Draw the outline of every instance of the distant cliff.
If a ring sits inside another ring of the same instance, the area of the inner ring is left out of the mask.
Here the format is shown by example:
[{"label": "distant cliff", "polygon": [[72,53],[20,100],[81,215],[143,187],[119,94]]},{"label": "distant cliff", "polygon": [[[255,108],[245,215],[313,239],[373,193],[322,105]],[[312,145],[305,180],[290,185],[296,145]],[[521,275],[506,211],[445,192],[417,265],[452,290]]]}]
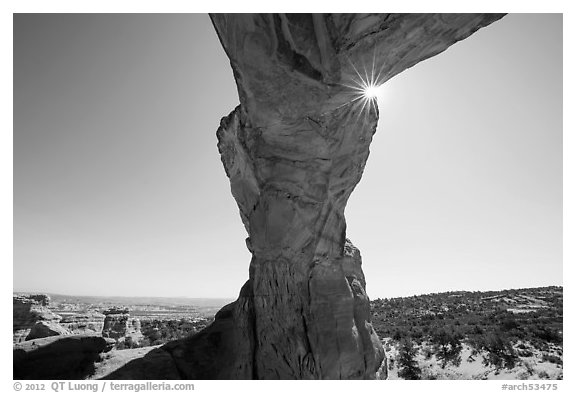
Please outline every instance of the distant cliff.
[{"label": "distant cliff", "polygon": [[13,299],[13,344],[35,339],[62,335],[95,334],[114,339],[118,343],[124,341],[127,336],[131,342],[137,343],[142,339],[141,324],[139,318],[130,318],[129,308],[113,307],[100,312],[93,310],[89,310],[85,312],[63,312],[61,316],[50,309],[51,300],[48,294],[14,294]]},{"label": "distant cliff", "polygon": [[[57,334],[53,334],[58,328],[58,324],[62,317],[48,309],[50,302],[50,296],[42,294],[34,294],[32,295],[13,295],[13,343],[21,342],[32,338],[36,338],[44,332],[44,337]],[[34,328],[34,334],[30,335]],[[66,332],[61,329],[61,333]]]},{"label": "distant cliff", "polygon": [[61,325],[73,334],[92,333],[102,333],[104,326],[105,315],[95,311],[90,311],[85,313],[77,313],[63,314],[59,324]]}]

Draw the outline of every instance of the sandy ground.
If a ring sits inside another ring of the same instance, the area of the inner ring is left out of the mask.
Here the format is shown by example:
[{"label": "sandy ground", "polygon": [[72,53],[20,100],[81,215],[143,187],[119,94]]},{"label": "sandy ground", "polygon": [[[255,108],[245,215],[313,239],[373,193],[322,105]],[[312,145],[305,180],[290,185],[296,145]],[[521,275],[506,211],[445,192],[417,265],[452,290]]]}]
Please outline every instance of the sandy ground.
[{"label": "sandy ground", "polygon": [[[485,379],[492,380],[525,380],[562,379],[563,373],[563,366],[541,360],[544,353],[562,357],[562,351],[560,347],[553,348],[548,352],[542,352],[533,348],[529,348],[535,355],[528,357],[521,357],[517,365],[512,369],[496,370],[495,366],[484,366],[481,355],[472,356],[472,348],[464,343],[461,355],[462,360],[458,368],[450,363],[443,370],[435,356],[425,360],[421,346],[418,351],[417,360],[422,372],[422,379],[461,380]],[[102,378],[134,359],[145,356],[148,352],[161,346],[160,345],[141,348],[120,350],[115,349],[103,354],[101,362],[96,363],[96,373],[88,379],[97,379]],[[387,359],[395,359],[398,354],[398,347],[393,344],[388,344]],[[389,370],[388,379],[399,380],[397,362],[394,360],[394,366]]]},{"label": "sandy ground", "polygon": [[[418,353],[417,360],[422,372],[422,379],[434,379],[465,380],[483,379],[494,380],[521,380],[534,379],[538,380],[547,379],[555,380],[562,379],[563,373],[563,366],[541,360],[544,353],[556,355],[562,358],[561,349],[558,348],[560,352],[553,350],[549,352],[542,352],[532,348],[533,356],[527,357],[520,357],[517,365],[512,369],[506,369],[498,370],[493,366],[484,366],[481,355],[472,356],[472,348],[464,343],[461,355],[462,360],[458,368],[450,363],[443,370],[434,355],[429,359],[425,359],[421,349]],[[390,369],[388,379],[399,379],[398,374],[397,362],[394,362],[394,368]],[[396,358],[399,349],[394,345],[390,345],[390,349],[387,353],[388,358]]]}]

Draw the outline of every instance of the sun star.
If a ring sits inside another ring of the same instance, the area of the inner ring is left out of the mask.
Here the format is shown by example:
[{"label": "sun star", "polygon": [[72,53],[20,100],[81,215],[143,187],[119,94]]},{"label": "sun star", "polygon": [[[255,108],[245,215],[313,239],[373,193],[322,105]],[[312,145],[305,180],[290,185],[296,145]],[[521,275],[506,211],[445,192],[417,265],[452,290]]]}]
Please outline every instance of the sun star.
[{"label": "sun star", "polygon": [[365,98],[370,99],[376,99],[377,97],[378,92],[378,88],[376,85],[372,84],[368,84],[364,89],[363,94]]}]

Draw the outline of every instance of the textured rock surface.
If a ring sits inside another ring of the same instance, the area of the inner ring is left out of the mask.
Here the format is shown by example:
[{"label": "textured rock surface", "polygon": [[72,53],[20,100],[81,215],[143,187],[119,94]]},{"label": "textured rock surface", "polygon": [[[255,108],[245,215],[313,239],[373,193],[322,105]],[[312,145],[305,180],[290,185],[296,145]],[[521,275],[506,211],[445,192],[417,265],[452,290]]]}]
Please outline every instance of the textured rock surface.
[{"label": "textured rock surface", "polygon": [[72,333],[66,329],[56,322],[43,321],[39,321],[32,327],[30,332],[26,338],[27,341],[39,338],[43,338],[52,336],[63,335],[68,335]]},{"label": "textured rock surface", "polygon": [[102,312],[105,316],[103,329],[102,332],[102,336],[110,338],[117,339],[121,338],[125,336],[129,326],[129,318],[130,320],[129,311],[127,308],[120,308],[114,307]]},{"label": "textured rock surface", "polygon": [[100,354],[109,350],[114,346],[115,340],[104,338],[98,335],[73,335],[69,336],[57,336],[32,340],[14,345],[13,354],[13,379],[83,379],[94,373],[94,363],[100,360]]},{"label": "textured rock surface", "polygon": [[[246,242],[252,254],[248,281],[243,287],[237,301],[223,308],[209,327],[194,336],[165,345],[161,350],[170,353],[182,377],[197,379],[366,379],[384,377],[379,370],[384,358],[383,349],[372,327],[359,252],[346,238],[344,211],[348,198],[362,175],[378,120],[377,105],[363,99],[357,88],[361,79],[374,79],[380,84],[413,65],[442,51],[504,15],[497,14],[217,14],[211,16],[221,42],[229,58],[237,85],[240,105],[222,121],[217,133],[222,161],[249,237]],[[147,378],[162,378],[148,373]]]},{"label": "textured rock surface", "polygon": [[233,337],[232,342],[251,343],[231,363],[227,377],[270,378],[358,379],[379,377],[378,372],[385,354],[370,322],[370,309],[359,252],[346,238],[344,211],[348,198],[362,176],[378,117],[377,106],[359,97],[356,88],[360,77],[380,84],[413,65],[444,50],[503,15],[458,14],[442,15],[390,14],[368,15],[249,15],[238,15],[213,15],[212,20],[231,63],[238,89],[241,105],[223,120],[218,131],[219,151],[249,237],[247,243],[253,257],[250,266],[250,280],[237,302],[230,306],[234,326],[250,326],[239,333],[236,327],[221,333]]},{"label": "textured rock surface", "polygon": [[101,332],[103,337],[114,338],[118,343],[123,342],[132,344],[140,342],[143,337],[141,330],[141,321],[137,318],[131,318],[129,312],[128,308],[114,307],[102,312],[105,316]]},{"label": "textured rock surface", "polygon": [[98,312],[91,311],[86,313],[78,313],[63,315],[60,321],[60,325],[74,334],[103,333],[105,315]]},{"label": "textured rock surface", "polygon": [[23,342],[28,337],[32,329],[37,322],[43,321],[52,325],[56,324],[60,321],[61,317],[48,309],[50,299],[48,295],[13,295],[13,343]]}]

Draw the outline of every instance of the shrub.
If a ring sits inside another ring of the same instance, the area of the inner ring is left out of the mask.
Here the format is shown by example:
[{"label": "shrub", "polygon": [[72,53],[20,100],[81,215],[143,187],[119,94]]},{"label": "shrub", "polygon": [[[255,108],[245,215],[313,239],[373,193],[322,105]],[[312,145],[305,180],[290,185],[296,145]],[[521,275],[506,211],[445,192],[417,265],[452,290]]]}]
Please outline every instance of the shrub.
[{"label": "shrub", "polygon": [[434,353],[431,347],[427,346],[424,346],[422,349],[423,354],[425,359],[427,360],[431,359],[431,358]]},{"label": "shrub", "polygon": [[509,331],[513,329],[517,329],[519,326],[517,322],[512,318],[508,318],[504,320],[501,325],[501,329],[504,331]]},{"label": "shrub", "polygon": [[533,375],[535,371],[531,363],[525,361],[523,364],[526,370],[526,373],[531,376],[532,375]]},{"label": "shrub", "polygon": [[444,368],[450,362],[457,366],[459,366],[461,362],[461,355],[462,346],[459,336],[450,333],[445,330],[440,330],[430,339],[434,346],[436,356],[441,362],[441,367]]},{"label": "shrub", "polygon": [[533,356],[533,352],[529,350],[518,350],[517,353],[519,357],[529,357]]},{"label": "shrub", "polygon": [[556,344],[562,343],[562,337],[560,333],[550,328],[546,327],[538,326],[537,328],[532,330],[535,337],[547,342],[558,343]]},{"label": "shrub", "polygon": [[504,367],[511,369],[515,366],[518,357],[512,345],[509,341],[505,341],[499,334],[494,334],[494,333],[484,338],[484,342],[481,348],[488,352],[483,361],[485,365],[494,365],[498,371]]},{"label": "shrub", "polygon": [[559,357],[554,355],[545,354],[542,356],[542,360],[548,362],[561,365],[563,364],[563,360]]}]

